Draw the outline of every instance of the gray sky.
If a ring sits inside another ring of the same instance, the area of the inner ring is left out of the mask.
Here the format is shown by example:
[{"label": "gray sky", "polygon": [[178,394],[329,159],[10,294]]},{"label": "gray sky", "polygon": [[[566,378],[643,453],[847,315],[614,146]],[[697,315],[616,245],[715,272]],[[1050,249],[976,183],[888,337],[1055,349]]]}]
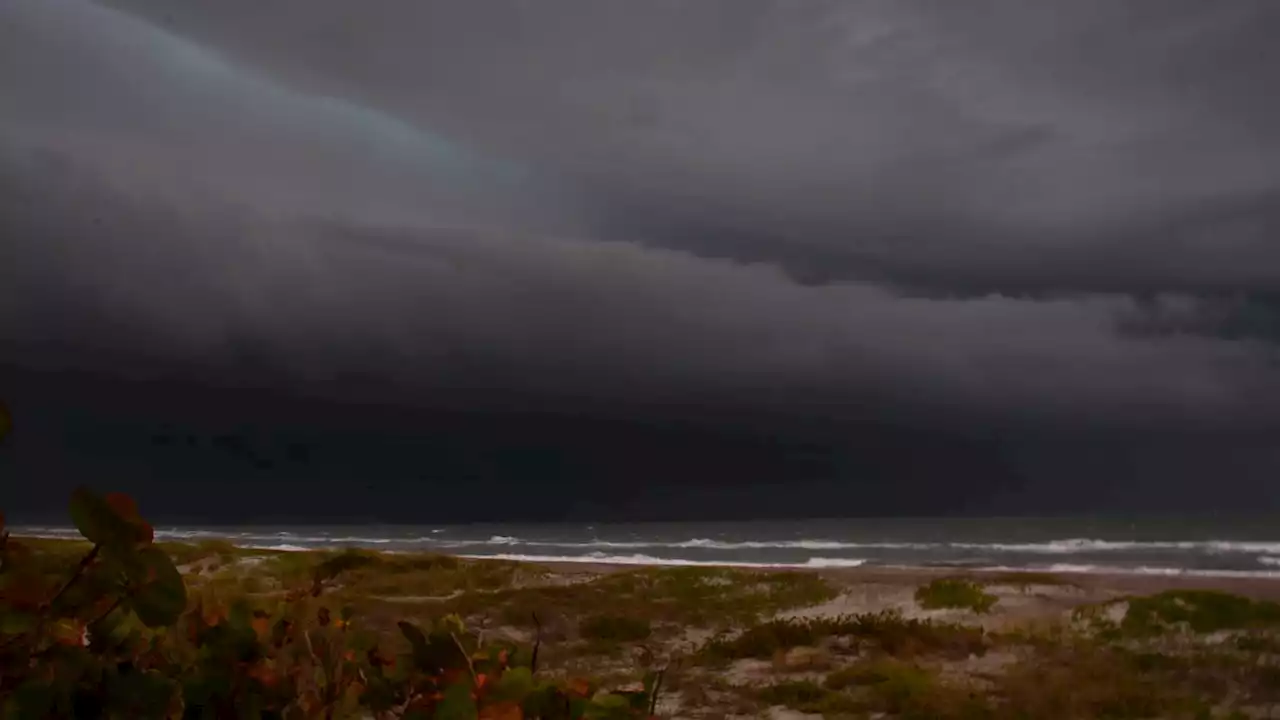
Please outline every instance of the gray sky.
[{"label": "gray sky", "polygon": [[850,1],[337,1],[6,0],[0,7],[0,277],[0,328],[11,363],[89,365],[139,354],[193,368],[266,368],[280,385],[318,387],[357,374],[402,389],[404,399],[431,388],[507,388],[654,404],[681,402],[839,417],[875,408],[1141,432],[1188,427],[1255,434],[1280,423],[1280,10],[1273,0]]}]

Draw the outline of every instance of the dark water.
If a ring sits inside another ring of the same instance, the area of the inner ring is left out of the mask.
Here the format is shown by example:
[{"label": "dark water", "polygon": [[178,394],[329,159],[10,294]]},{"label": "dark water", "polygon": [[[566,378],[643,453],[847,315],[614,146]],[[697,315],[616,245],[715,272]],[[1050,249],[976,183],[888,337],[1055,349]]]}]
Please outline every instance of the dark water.
[{"label": "dark water", "polygon": [[[360,547],[390,551],[434,551],[460,555],[532,560],[681,565],[714,564],[819,567],[891,566],[939,566],[1049,570],[1059,572],[1123,572],[1157,574],[1251,575],[1280,577],[1280,520],[1133,520],[992,518],[984,519],[889,519],[722,523],[483,525],[449,526],[296,526],[157,528],[159,538],[182,539],[222,538],[243,546],[283,549]],[[75,535],[67,528],[26,527],[14,533],[50,536]]]}]

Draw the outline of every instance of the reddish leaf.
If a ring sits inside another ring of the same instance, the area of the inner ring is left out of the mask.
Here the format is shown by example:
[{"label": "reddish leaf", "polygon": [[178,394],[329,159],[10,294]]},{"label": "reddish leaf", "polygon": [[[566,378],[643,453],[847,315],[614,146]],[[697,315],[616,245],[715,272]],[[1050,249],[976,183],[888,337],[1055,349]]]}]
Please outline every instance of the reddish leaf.
[{"label": "reddish leaf", "polygon": [[566,692],[571,695],[585,698],[591,696],[591,686],[589,680],[582,678],[573,678],[568,681],[566,687]]},{"label": "reddish leaf", "polygon": [[133,528],[117,514],[105,500],[86,488],[81,487],[72,492],[69,510],[73,522],[82,535],[91,542],[98,545],[118,547],[126,547],[132,543],[134,533]]},{"label": "reddish leaf", "polygon": [[268,688],[274,687],[279,684],[279,677],[275,669],[263,662],[259,662],[249,669],[248,676],[256,680]]},{"label": "reddish leaf", "polygon": [[441,678],[441,684],[450,685],[456,684],[468,678],[469,672],[462,668],[447,668],[442,671]]},{"label": "reddish leaf", "polygon": [[205,607],[201,609],[202,619],[205,625],[212,627],[218,626],[226,617],[225,609],[215,606],[210,607]]},{"label": "reddish leaf", "polygon": [[55,642],[62,645],[69,646],[73,646],[82,644],[84,637],[85,627],[83,623],[70,620],[64,620],[55,623],[51,629]]},{"label": "reddish leaf", "polygon": [[520,705],[513,701],[507,701],[484,706],[479,712],[479,720],[523,720],[523,711]]},{"label": "reddish leaf", "polygon": [[319,624],[323,627],[329,625],[331,618],[329,609],[326,607],[320,607],[317,613],[317,617]]},{"label": "reddish leaf", "polygon": [[108,506],[121,518],[130,521],[137,521],[141,520],[137,505],[133,498],[124,493],[116,492],[106,493],[104,499]]},{"label": "reddish leaf", "polygon": [[271,626],[270,619],[266,617],[254,617],[251,623],[252,627],[260,641],[264,641],[271,636]]},{"label": "reddish leaf", "polygon": [[370,665],[374,667],[393,667],[395,663],[394,657],[384,654],[376,645],[367,652],[366,656]]},{"label": "reddish leaf", "polygon": [[145,625],[154,628],[175,624],[186,608],[187,600],[185,582],[166,553],[154,547],[148,547],[136,552],[128,568],[128,575],[134,590],[132,597],[132,608]]}]

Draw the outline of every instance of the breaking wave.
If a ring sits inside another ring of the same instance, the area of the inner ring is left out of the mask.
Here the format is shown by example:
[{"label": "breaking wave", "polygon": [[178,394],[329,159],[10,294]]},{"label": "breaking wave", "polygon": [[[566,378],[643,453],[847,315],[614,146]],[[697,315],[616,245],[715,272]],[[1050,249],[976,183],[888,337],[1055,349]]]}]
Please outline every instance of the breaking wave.
[{"label": "breaking wave", "polygon": [[461,555],[460,557],[471,559],[493,559],[524,562],[559,563],[576,563],[653,566],[718,567],[791,568],[853,568],[865,564],[866,560],[850,558],[811,558],[801,563],[778,563],[735,561],[706,561],[675,558],[665,558],[642,554],[624,555],[612,555],[601,552],[595,552],[582,555],[545,555],[510,553]]},{"label": "breaking wave", "polygon": [[[722,551],[758,550],[908,550],[927,551],[954,550],[1055,555],[1145,551],[1182,551],[1216,554],[1243,553],[1280,556],[1280,542],[1221,540],[1186,541],[1121,541],[1085,538],[1069,538],[1023,543],[995,542],[916,542],[876,541],[860,542],[823,539],[771,540],[725,540],[698,538],[676,541],[595,539],[575,541],[495,535],[486,539],[448,538],[445,528],[434,528],[425,535],[395,537],[387,536],[316,534],[285,531],[272,532],[170,529],[157,529],[156,538],[176,540],[219,539],[246,544],[274,541],[302,545],[401,545],[446,548],[462,548],[484,546],[577,549],[680,549]],[[56,527],[13,528],[15,533],[30,537],[59,538],[80,537],[75,529]]]},{"label": "breaking wave", "polygon": [[[611,532],[593,527],[518,531],[498,533],[475,527],[317,526],[263,526],[236,528],[200,528],[160,527],[156,533],[157,539],[193,542],[215,539],[254,549],[292,551],[361,546],[386,552],[438,552],[469,557],[548,562],[683,566],[726,566],[776,568],[933,567],[941,568],[1035,570],[1063,573],[1110,573],[1220,577],[1280,577],[1280,542],[1257,539],[1134,540],[1073,537],[1029,541],[1013,538],[985,540],[963,535],[950,541],[928,537],[841,538],[829,536],[751,537],[749,529],[740,536],[706,536],[697,526],[665,536],[655,534]],[[12,527],[13,534],[49,538],[79,538],[75,528],[54,526]]]}]

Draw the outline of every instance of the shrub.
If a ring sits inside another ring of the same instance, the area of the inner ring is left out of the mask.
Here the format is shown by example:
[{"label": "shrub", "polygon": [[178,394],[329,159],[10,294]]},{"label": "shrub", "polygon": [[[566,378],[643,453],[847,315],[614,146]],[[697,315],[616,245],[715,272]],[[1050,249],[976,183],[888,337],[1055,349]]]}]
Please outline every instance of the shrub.
[{"label": "shrub", "polygon": [[829,690],[811,681],[804,680],[782,682],[762,688],[756,692],[756,699],[769,706],[780,705],[806,713],[830,715],[856,713],[863,709],[860,703],[850,696]]},{"label": "shrub", "polygon": [[1270,601],[1262,601],[1224,592],[1207,590],[1172,590],[1149,596],[1129,598],[1127,610],[1119,628],[1127,635],[1144,636],[1157,634],[1173,626],[1184,626],[1196,633],[1211,633],[1226,630],[1248,630],[1280,626],[1280,604]]},{"label": "shrub", "polygon": [[331,717],[547,718],[556,719],[641,717],[653,712],[661,676],[650,673],[640,690],[602,693],[589,682],[548,682],[535,677],[539,641],[527,655],[505,644],[481,644],[455,615],[423,627],[406,621],[398,622],[398,637],[382,638],[364,631],[351,608],[334,609],[321,598],[340,575],[367,567],[378,560],[362,553],[337,553],[313,566],[309,583],[260,606],[243,597],[227,605],[208,593],[188,599],[186,584],[169,557],[152,542],[153,534],[130,498],[114,493],[101,498],[82,488],[73,495],[70,514],[89,544],[72,569],[55,578],[29,548],[9,538],[0,522],[0,717]]},{"label": "shrub", "polygon": [[635,642],[647,639],[651,633],[651,623],[645,619],[611,615],[597,615],[585,619],[580,622],[579,628],[580,634],[584,639],[620,642]]},{"label": "shrub", "polygon": [[971,580],[956,578],[940,578],[918,588],[915,593],[916,602],[924,609],[967,609],[980,614],[987,613],[999,601],[996,596],[986,592],[982,585]]},{"label": "shrub", "polygon": [[849,637],[867,643],[888,654],[897,655],[933,654],[961,658],[985,653],[987,644],[984,631],[980,628],[928,620],[904,618],[899,612],[886,611],[833,618],[819,618],[800,620],[776,620],[751,627],[735,637],[714,638],[699,652],[701,660],[712,662],[747,658],[766,659],[794,647],[818,645],[828,638]]}]

